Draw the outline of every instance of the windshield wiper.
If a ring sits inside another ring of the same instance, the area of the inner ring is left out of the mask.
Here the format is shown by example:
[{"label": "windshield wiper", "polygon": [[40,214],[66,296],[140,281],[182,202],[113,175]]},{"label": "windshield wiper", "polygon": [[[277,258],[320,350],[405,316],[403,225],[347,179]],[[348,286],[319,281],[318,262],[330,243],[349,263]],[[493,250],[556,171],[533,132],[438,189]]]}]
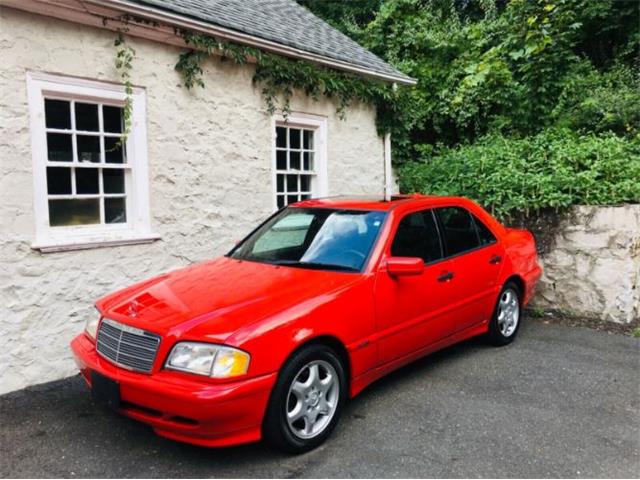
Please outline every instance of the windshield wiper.
[{"label": "windshield wiper", "polygon": [[296,267],[303,268],[323,270],[335,270],[340,271],[359,272],[360,270],[354,267],[344,265],[310,262],[304,262],[293,260],[275,260],[277,261],[268,262],[275,265],[279,265]]}]

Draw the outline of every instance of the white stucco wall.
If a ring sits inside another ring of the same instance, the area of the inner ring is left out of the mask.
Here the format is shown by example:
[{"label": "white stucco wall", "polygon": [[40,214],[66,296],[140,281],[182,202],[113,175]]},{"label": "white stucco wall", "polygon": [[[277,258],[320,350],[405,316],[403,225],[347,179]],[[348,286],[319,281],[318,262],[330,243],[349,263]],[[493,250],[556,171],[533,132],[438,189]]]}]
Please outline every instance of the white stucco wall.
[{"label": "white stucco wall", "polygon": [[[252,66],[239,67],[230,62],[211,61],[206,65],[205,88],[192,92],[185,90],[174,68],[180,49],[140,39],[128,41],[137,53],[133,71],[133,83],[146,89],[152,230],[163,237],[153,244],[43,254],[29,247],[34,239],[33,180],[25,72],[31,70],[110,81],[119,81],[114,68],[114,33],[4,8],[0,12],[0,393],[72,375],[76,372],[67,344],[82,328],[86,317],[94,314],[93,301],[104,294],[150,276],[223,253],[272,210],[271,123],[258,90],[251,86]],[[294,110],[328,117],[328,185],[330,194],[382,193],[383,178],[383,143],[376,133],[373,108],[354,105],[343,122],[335,115],[335,104],[325,100],[316,102],[297,95],[291,104]]]}]

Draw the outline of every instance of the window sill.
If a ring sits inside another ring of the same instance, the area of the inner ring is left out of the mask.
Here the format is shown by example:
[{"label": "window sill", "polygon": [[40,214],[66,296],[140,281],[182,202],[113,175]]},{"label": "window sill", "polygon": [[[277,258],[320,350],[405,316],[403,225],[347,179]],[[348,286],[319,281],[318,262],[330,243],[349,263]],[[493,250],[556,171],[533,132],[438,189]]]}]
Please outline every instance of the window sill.
[{"label": "window sill", "polygon": [[144,235],[134,235],[118,238],[86,239],[77,239],[70,241],[58,240],[52,239],[39,242],[35,242],[31,245],[31,249],[38,250],[43,253],[49,253],[70,251],[90,249],[128,245],[152,243],[162,238],[156,234],[148,234]]}]

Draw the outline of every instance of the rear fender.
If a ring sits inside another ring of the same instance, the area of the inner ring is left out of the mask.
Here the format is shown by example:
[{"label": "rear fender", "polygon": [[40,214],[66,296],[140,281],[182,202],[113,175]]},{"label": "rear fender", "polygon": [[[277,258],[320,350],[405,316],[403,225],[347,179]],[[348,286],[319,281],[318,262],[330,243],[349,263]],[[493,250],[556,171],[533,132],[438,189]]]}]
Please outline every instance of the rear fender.
[{"label": "rear fender", "polygon": [[537,253],[537,249],[535,239],[531,232],[523,229],[507,228],[506,233],[504,238],[505,252],[509,260],[511,268],[502,270],[502,284],[513,275],[517,275],[524,282],[523,303],[525,306],[531,299],[534,293],[538,281],[542,273]]}]

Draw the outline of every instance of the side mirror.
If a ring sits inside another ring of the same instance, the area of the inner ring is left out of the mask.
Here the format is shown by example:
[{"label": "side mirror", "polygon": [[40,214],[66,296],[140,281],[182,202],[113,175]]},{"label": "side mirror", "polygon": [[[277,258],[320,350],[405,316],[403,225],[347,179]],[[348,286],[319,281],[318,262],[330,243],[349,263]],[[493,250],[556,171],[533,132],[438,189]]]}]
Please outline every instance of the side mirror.
[{"label": "side mirror", "polygon": [[391,257],[387,259],[386,266],[388,274],[393,277],[413,275],[419,275],[423,273],[424,269],[424,263],[423,259],[416,257]]}]

